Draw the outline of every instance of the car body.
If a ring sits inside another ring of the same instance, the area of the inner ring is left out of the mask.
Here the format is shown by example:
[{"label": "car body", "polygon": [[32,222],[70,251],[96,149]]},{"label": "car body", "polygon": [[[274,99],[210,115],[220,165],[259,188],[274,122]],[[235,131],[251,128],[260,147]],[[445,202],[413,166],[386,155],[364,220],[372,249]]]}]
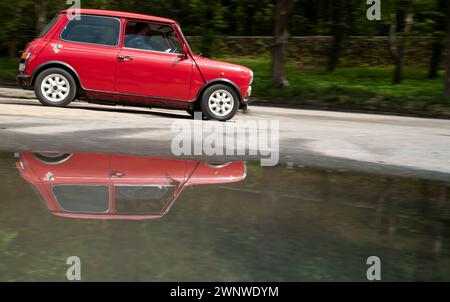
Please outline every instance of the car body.
[{"label": "car body", "polygon": [[186,110],[191,113],[201,110],[206,118],[224,120],[232,118],[238,109],[247,107],[253,80],[253,72],[246,67],[205,58],[193,53],[177,22],[170,19],[124,12],[88,9],[81,9],[78,17],[72,15],[69,10],[62,11],[51,21],[37,38],[28,44],[22,54],[17,79],[19,86],[35,90],[37,97],[44,105],[64,107],[76,98],[94,102],[135,106],[155,107]]},{"label": "car body", "polygon": [[16,165],[21,175],[31,186],[50,211],[56,216],[72,218],[140,220],[160,218],[167,213],[181,193],[186,187],[198,185],[232,183],[242,181],[246,176],[246,166],[244,162],[212,163],[189,160],[106,154],[31,152],[16,153],[17,160]]}]

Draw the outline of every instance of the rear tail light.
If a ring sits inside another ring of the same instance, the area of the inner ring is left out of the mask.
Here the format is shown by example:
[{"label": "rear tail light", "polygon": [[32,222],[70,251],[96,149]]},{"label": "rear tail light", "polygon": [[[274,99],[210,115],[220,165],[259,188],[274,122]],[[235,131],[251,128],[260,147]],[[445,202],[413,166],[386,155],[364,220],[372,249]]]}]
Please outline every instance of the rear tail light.
[{"label": "rear tail light", "polygon": [[21,55],[21,62],[23,60],[27,60],[29,58],[30,54],[31,53],[25,52],[24,51]]},{"label": "rear tail light", "polygon": [[27,61],[31,54],[28,52],[24,52],[21,54],[19,66],[19,71],[22,72],[25,70],[26,65]]},{"label": "rear tail light", "polygon": [[22,170],[24,170],[24,167],[22,162],[21,161],[17,161],[15,164],[17,169]]},{"label": "rear tail light", "polygon": [[16,160],[15,164],[16,168],[20,170],[24,170],[24,168],[25,168],[20,156],[21,155],[17,152],[13,154],[15,155],[14,156]]}]

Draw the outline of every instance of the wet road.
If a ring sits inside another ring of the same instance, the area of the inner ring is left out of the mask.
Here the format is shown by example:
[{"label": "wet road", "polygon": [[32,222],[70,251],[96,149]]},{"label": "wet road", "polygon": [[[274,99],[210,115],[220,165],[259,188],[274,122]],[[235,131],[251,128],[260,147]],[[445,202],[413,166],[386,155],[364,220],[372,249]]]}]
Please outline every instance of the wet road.
[{"label": "wet road", "polygon": [[[185,112],[140,108],[103,106],[77,102],[65,109],[42,107],[29,92],[18,98],[17,90],[10,90],[6,96],[4,88],[0,101],[0,281],[66,281],[67,257],[76,255],[82,260],[82,281],[366,281],[367,257],[378,256],[381,260],[383,281],[450,280],[450,121],[390,116],[254,107],[247,114],[239,113],[234,121],[226,123],[232,127],[244,120],[278,120],[280,127],[280,163],[273,167],[261,167],[257,158],[246,156],[228,158],[203,156],[175,158],[170,148],[173,135],[170,130],[174,123],[182,121],[189,127],[194,123]],[[65,154],[31,153],[26,151],[61,151]],[[204,125],[217,125],[222,123],[203,121]],[[225,159],[233,162],[225,164],[216,162]]]},{"label": "wet road", "polygon": [[[443,120],[362,114],[286,109],[253,106],[248,114],[239,113],[234,121],[253,120],[278,120],[280,127],[280,162],[295,165],[369,172],[444,180],[450,179],[450,121]],[[170,145],[173,136],[170,131],[171,125],[180,119],[192,124],[185,112],[143,108],[102,106],[76,102],[68,108],[50,108],[41,106],[28,91],[23,96],[17,96],[18,90],[10,89],[8,97],[0,97],[0,149],[13,151],[31,149],[46,150],[70,149],[74,151],[126,153],[145,155],[150,153],[171,156]],[[205,124],[213,124],[216,122],[205,122]]]}]

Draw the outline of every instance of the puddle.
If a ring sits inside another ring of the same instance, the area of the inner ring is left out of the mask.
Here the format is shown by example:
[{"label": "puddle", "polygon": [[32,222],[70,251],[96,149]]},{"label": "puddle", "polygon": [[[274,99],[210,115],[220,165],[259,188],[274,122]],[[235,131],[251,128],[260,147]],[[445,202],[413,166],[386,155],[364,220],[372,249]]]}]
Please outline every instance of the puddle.
[{"label": "puddle", "polygon": [[409,178],[316,169],[291,164],[272,167],[260,167],[258,163],[240,162],[220,163],[105,154],[45,154],[19,153],[23,167],[11,152],[0,153],[0,258],[0,281],[66,281],[67,257],[77,255],[82,261],[82,281],[348,281],[366,281],[367,257],[378,256],[381,260],[381,276],[383,281],[450,280],[450,183]]}]

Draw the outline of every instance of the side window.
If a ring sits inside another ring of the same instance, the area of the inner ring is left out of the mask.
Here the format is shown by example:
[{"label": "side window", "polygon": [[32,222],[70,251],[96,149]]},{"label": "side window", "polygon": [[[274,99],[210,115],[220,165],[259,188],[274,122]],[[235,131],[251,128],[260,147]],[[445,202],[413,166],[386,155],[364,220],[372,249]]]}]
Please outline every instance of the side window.
[{"label": "side window", "polygon": [[105,213],[109,210],[110,202],[109,187],[101,185],[56,185],[52,187],[52,191],[59,205],[65,212],[84,213]]},{"label": "side window", "polygon": [[117,185],[115,188],[115,206],[118,213],[146,213],[161,214],[171,200],[171,198],[175,188],[174,186],[157,185],[149,186],[125,186]]},{"label": "side window", "polygon": [[126,27],[124,42],[124,47],[129,48],[158,51],[168,53],[173,53],[182,54],[182,47],[173,27],[169,25],[164,25],[152,23],[128,21]]},{"label": "side window", "polygon": [[80,20],[72,19],[68,23],[61,34],[61,39],[65,41],[69,41],[86,43],[112,46],[117,46],[119,39],[120,25],[120,21],[114,18],[106,17],[82,15]]}]

